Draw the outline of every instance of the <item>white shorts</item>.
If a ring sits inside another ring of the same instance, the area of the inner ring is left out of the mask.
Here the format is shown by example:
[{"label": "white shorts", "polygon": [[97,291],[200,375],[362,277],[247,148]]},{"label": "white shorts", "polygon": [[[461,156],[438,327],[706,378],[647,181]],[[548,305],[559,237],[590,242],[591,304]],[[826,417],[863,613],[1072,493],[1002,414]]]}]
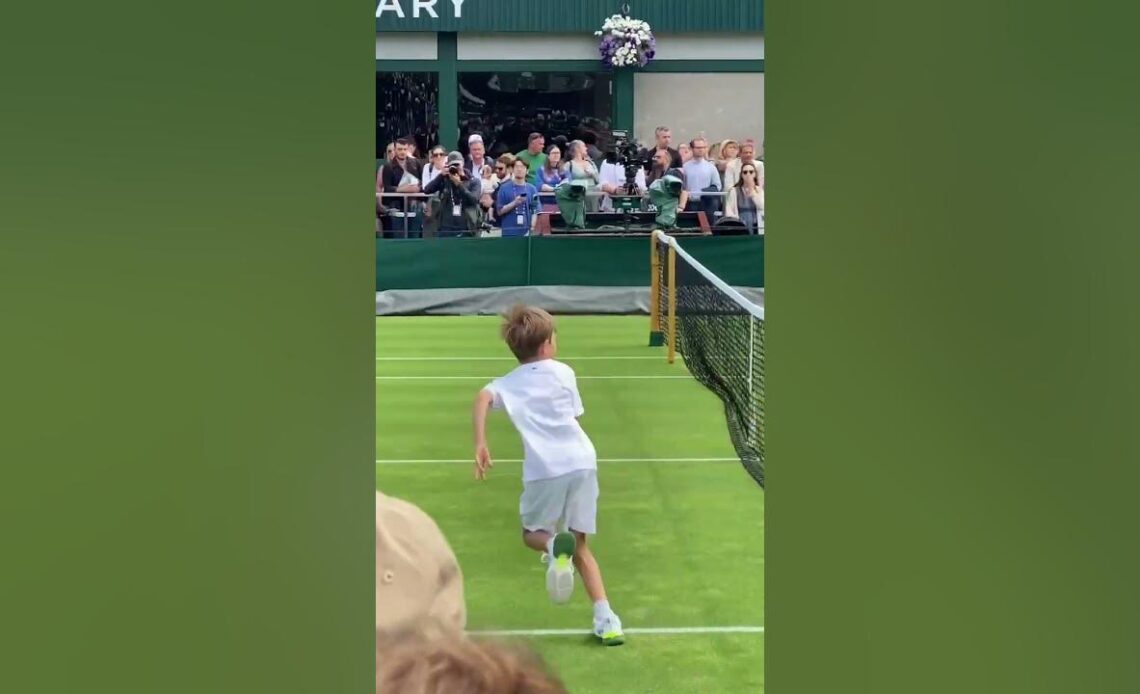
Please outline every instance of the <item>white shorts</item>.
[{"label": "white shorts", "polygon": [[596,469],[577,471],[553,478],[524,482],[524,489],[520,499],[520,513],[523,529],[530,531],[543,530],[551,534],[567,530],[588,534],[596,534],[596,517],[599,489]]}]

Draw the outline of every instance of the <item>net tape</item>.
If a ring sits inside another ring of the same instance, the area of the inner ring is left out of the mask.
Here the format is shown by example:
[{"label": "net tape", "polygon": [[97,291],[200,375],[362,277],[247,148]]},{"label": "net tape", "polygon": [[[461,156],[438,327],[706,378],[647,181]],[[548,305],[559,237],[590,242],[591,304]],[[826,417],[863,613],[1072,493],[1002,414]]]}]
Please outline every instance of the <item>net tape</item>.
[{"label": "net tape", "polygon": [[723,403],[731,441],[744,467],[762,488],[765,484],[764,461],[764,308],[750,301],[688,254],[676,240],[659,231],[654,234],[657,242],[661,318],[664,323],[669,313],[668,248],[673,247],[676,253],[676,349],[684,358],[687,368],[697,381],[716,394]]}]

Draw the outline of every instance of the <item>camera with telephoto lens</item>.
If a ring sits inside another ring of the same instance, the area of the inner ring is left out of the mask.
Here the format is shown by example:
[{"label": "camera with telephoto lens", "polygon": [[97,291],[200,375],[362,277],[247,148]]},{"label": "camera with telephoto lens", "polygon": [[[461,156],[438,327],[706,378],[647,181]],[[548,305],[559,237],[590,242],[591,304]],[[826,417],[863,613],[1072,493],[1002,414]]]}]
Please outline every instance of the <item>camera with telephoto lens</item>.
[{"label": "camera with telephoto lens", "polygon": [[458,162],[453,162],[448,165],[448,175],[459,175],[462,168],[462,164]]},{"label": "camera with telephoto lens", "polygon": [[613,147],[605,153],[605,162],[622,167],[625,178],[624,189],[627,194],[636,194],[636,177],[639,170],[648,170],[648,166],[641,153],[641,149],[635,140],[630,138],[627,130],[612,130]]}]

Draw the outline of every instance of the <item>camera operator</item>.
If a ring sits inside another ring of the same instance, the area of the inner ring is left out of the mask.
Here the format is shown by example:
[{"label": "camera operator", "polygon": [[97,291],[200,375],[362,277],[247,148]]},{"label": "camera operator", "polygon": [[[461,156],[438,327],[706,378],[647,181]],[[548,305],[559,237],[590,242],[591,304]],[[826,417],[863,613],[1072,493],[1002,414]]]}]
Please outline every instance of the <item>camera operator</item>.
[{"label": "camera operator", "polygon": [[439,194],[439,232],[443,235],[460,235],[464,233],[474,233],[479,227],[479,205],[482,194],[482,185],[480,179],[471,177],[465,169],[463,156],[457,152],[452,152],[447,155],[446,171],[429,182],[423,191],[428,194]]},{"label": "camera operator", "polygon": [[644,167],[635,162],[637,168],[634,180],[634,189],[630,191],[627,185],[627,179],[626,164],[616,162],[604,161],[601,167],[599,176],[600,188],[607,194],[602,198],[601,208],[603,212],[612,212],[614,208],[611,195],[636,195],[644,197],[648,187]]},{"label": "camera operator", "polygon": [[613,135],[613,149],[605,153],[604,161],[599,174],[599,186],[607,195],[603,197],[601,209],[611,213],[614,209],[612,195],[628,196],[633,195],[644,197],[647,190],[645,158],[636,142],[630,140],[626,131],[614,130]]}]

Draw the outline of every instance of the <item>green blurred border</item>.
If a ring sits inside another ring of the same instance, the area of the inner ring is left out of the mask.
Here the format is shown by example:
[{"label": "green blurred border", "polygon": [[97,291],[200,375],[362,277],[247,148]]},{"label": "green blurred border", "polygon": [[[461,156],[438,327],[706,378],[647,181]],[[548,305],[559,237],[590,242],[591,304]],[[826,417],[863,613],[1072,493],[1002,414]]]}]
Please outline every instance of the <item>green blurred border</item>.
[{"label": "green blurred border", "polygon": [[[1138,692],[1135,508],[1138,394],[1134,195],[1138,148],[1134,8],[1116,3],[783,3],[767,6],[768,248],[768,429],[766,679],[777,692]],[[352,5],[198,3],[182,8],[137,3],[22,6],[6,13],[0,50],[5,66],[0,313],[5,318],[5,435],[0,438],[0,527],[4,527],[0,665],[6,692],[366,692],[372,687],[372,256],[371,203],[373,27]]]},{"label": "green blurred border", "polygon": [[7,692],[298,692],[369,692],[373,685],[374,277],[372,222],[374,28],[362,6],[290,2],[243,4],[207,0],[179,6],[140,2],[26,5],[6,9],[0,44],[5,71],[2,108],[0,306],[4,320],[4,433],[0,438],[0,639],[0,688]]},{"label": "green blurred border", "polygon": [[1140,65],[1133,55],[1136,8],[1112,3],[857,3],[774,0],[766,7],[767,250],[767,406],[766,683],[772,692],[1033,692],[1140,692],[1136,502],[1140,384],[1135,188],[1140,116],[1136,88]]}]

